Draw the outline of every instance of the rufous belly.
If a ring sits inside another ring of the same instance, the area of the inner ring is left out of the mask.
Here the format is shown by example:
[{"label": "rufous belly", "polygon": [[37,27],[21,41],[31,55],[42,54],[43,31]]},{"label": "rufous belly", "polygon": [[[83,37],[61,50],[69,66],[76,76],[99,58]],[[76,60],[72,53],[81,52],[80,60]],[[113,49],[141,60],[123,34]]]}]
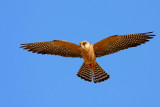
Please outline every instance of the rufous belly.
[{"label": "rufous belly", "polygon": [[96,59],[95,54],[93,49],[87,50],[84,49],[80,52],[82,52],[82,56],[86,65],[90,68],[93,68],[96,62]]}]

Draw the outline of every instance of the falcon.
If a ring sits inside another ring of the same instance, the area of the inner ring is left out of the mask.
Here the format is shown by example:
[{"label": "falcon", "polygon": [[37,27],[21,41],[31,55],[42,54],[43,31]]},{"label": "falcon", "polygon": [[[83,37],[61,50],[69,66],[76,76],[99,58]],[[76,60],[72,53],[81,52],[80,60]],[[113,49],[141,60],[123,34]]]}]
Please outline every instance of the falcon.
[{"label": "falcon", "polygon": [[44,54],[57,55],[65,57],[79,58],[83,58],[85,60],[84,61],[77,74],[77,76],[86,81],[87,81],[91,82],[93,78],[94,83],[101,82],[102,82],[110,78],[110,75],[103,70],[100,65],[96,62],[96,58],[115,53],[121,50],[127,49],[133,47],[143,44],[149,41],[149,39],[154,38],[152,37],[156,35],[151,34],[154,32],[148,32],[146,33],[141,33],[122,35],[114,35],[106,38],[94,44],[90,44],[88,41],[84,41],[80,42],[80,45],[79,45],[69,42],[61,40],[57,40],[42,42],[29,43],[25,44],[21,44],[22,46],[20,47],[29,50],[27,51],[32,51],[33,53]]}]

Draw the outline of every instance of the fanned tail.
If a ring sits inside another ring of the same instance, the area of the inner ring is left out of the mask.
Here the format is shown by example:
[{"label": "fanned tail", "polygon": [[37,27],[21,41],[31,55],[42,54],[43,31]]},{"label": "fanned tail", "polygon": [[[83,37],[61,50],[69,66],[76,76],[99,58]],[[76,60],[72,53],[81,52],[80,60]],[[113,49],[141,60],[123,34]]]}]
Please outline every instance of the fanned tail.
[{"label": "fanned tail", "polygon": [[97,62],[96,61],[95,68],[93,69],[89,69],[89,68],[84,62],[82,65],[80,69],[77,74],[78,78],[79,76],[80,78],[86,80],[84,81],[88,81],[91,82],[92,80],[92,76],[93,78],[94,83],[101,82],[105,81],[105,80],[109,79],[110,75],[103,70]]},{"label": "fanned tail", "polygon": [[86,80],[84,81],[88,81],[91,82],[92,80],[92,70],[88,68],[86,64],[84,63],[83,63],[80,69],[77,74],[78,78],[79,76],[80,78]]},{"label": "fanned tail", "polygon": [[97,62],[96,63],[95,68],[93,72],[93,77],[94,83],[101,82],[105,81],[105,80],[109,79],[110,75],[103,70]]}]

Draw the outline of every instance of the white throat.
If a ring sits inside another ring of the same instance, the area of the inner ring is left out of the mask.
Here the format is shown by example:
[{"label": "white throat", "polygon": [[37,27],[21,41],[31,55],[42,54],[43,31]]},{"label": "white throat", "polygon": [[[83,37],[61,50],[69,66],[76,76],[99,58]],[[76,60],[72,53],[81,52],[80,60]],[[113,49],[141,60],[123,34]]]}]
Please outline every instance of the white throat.
[{"label": "white throat", "polygon": [[85,48],[89,48],[90,46],[90,44],[88,42],[85,46]]}]

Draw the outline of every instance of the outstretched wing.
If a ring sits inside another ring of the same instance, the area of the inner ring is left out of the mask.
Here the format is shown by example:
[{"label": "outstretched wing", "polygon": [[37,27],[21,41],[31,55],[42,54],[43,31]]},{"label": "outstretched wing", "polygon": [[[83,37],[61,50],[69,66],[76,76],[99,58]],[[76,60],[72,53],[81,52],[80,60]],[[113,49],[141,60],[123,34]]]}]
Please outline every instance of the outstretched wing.
[{"label": "outstretched wing", "polygon": [[149,34],[153,32],[148,32],[146,33],[138,33],[134,34],[120,35],[119,36],[117,35],[111,36],[100,41],[94,44],[94,48],[96,56],[96,57],[100,57],[106,55],[112,54],[121,50],[127,49],[131,47],[135,47],[139,45],[143,44],[148,41],[149,41],[148,39],[154,38],[151,36],[155,36],[155,35]]},{"label": "outstretched wing", "polygon": [[33,43],[21,44],[22,46],[20,47],[29,50],[27,51],[32,51],[33,53],[44,54],[59,55],[65,57],[78,57],[82,58],[81,52],[81,48],[80,46],[73,43],[68,42],[66,41],[58,40],[53,40],[55,41],[38,42]]}]

